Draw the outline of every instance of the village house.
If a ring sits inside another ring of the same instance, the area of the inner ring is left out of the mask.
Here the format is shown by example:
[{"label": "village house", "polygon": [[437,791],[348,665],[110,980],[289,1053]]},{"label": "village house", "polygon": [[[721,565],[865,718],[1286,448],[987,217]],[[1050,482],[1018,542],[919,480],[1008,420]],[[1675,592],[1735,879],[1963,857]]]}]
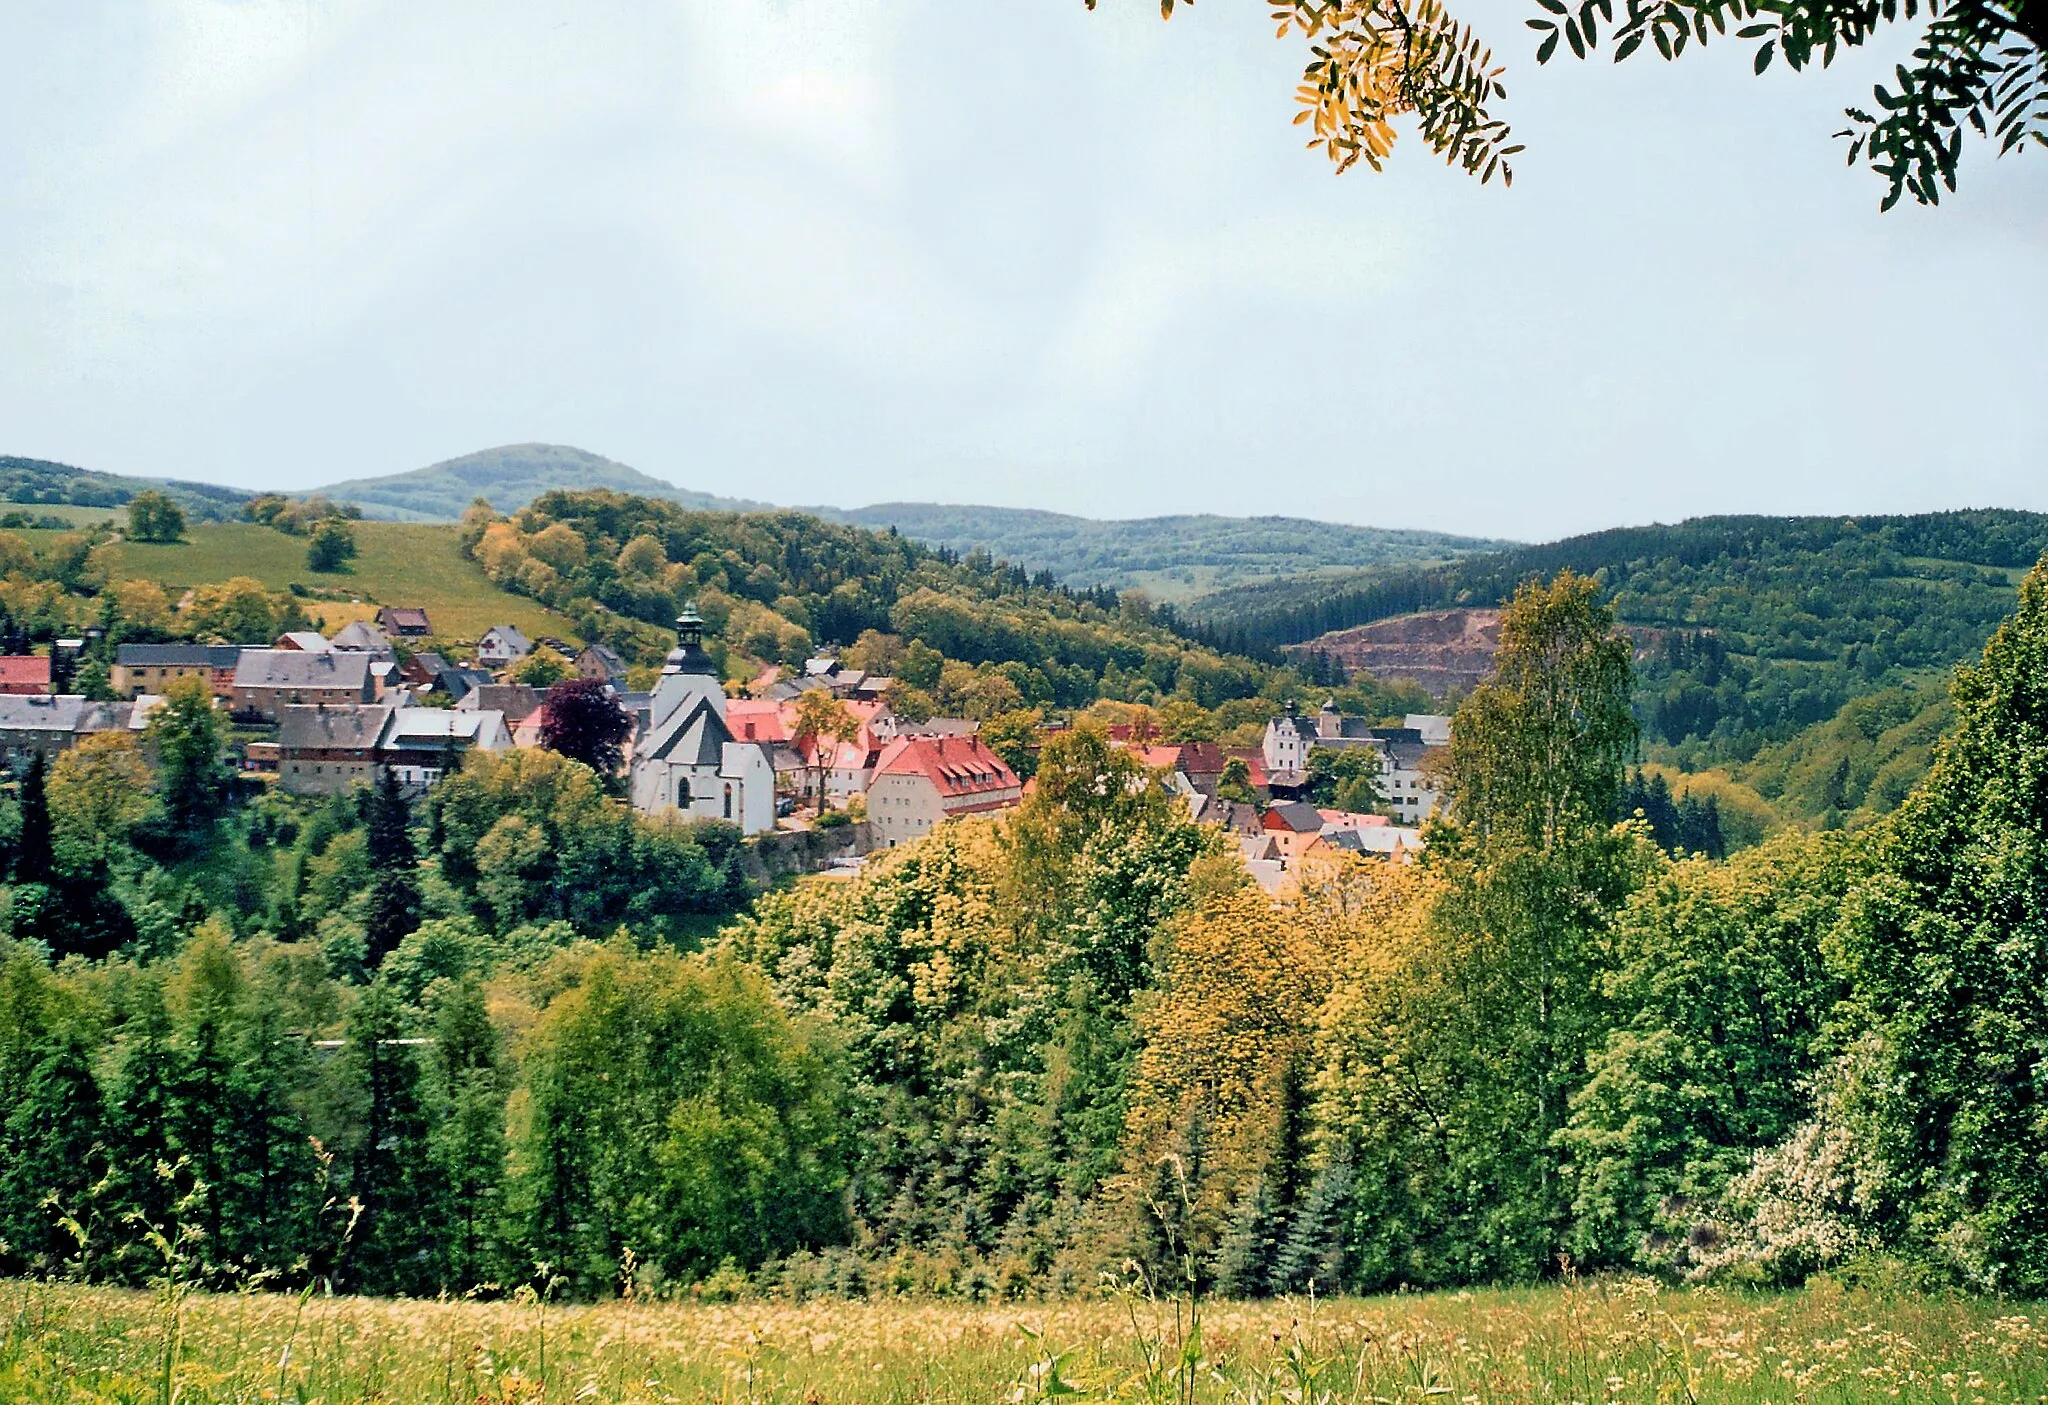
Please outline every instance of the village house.
[{"label": "village house", "polygon": [[379,609],[376,616],[376,624],[389,638],[429,637],[433,630],[426,611],[421,607],[387,606]]},{"label": "village house", "polygon": [[515,625],[496,625],[487,630],[479,640],[476,647],[476,660],[482,668],[493,669],[505,667],[529,655],[534,646]]},{"label": "village house", "polygon": [[[281,708],[276,743],[276,767],[279,787],[294,794],[315,795],[341,794],[358,784],[371,784],[376,780],[377,744],[395,708],[385,705],[287,705]],[[254,760],[268,759],[260,754]]]},{"label": "village house", "polygon": [[281,635],[274,641],[272,647],[281,650],[294,650],[314,653],[329,652],[334,646],[316,631],[291,631]]},{"label": "village house", "polygon": [[134,704],[93,702],[77,694],[0,695],[0,767],[18,773],[26,769],[32,756],[40,754],[47,765],[85,736],[102,731],[127,729]]},{"label": "village house", "polygon": [[867,724],[862,724],[851,739],[836,742],[824,741],[824,762],[823,777],[827,801],[842,808],[855,797],[867,795],[878,767],[884,745]]},{"label": "village house", "polygon": [[1326,822],[1317,808],[1304,802],[1275,803],[1265,811],[1261,821],[1266,834],[1273,840],[1282,859],[1291,862],[1298,859],[1320,840]]},{"label": "village house", "polygon": [[867,815],[874,838],[888,847],[923,836],[948,818],[1006,810],[1018,804],[1023,791],[1017,777],[978,737],[907,736],[891,741],[879,757],[867,790]]},{"label": "village house", "polygon": [[775,771],[765,746],[736,739],[726,722],[727,700],[714,663],[702,648],[703,621],[691,607],[677,621],[678,644],[668,655],[649,702],[648,727],[635,744],[630,770],[630,791],[633,807],[645,813],[679,812],[686,816],[732,821],[748,836],[773,829],[775,817]]},{"label": "village house", "polygon": [[547,690],[529,685],[489,683],[474,686],[456,702],[455,710],[464,712],[495,711],[502,714],[508,727],[517,727],[542,708]]},{"label": "village house", "polygon": [[349,623],[334,634],[329,642],[334,650],[365,652],[377,658],[390,659],[395,658],[395,650],[389,637],[375,625],[360,619]]},{"label": "village house", "polygon": [[431,690],[444,695],[458,702],[476,688],[496,683],[493,675],[483,670],[464,668],[446,668],[438,674],[431,685]]},{"label": "village house", "polygon": [[574,657],[574,670],[578,677],[611,684],[618,689],[624,687],[628,671],[627,663],[616,650],[604,644],[592,644],[579,651]]},{"label": "village house", "polygon": [[234,709],[240,714],[277,722],[282,706],[301,705],[368,703],[374,701],[370,654],[339,650],[316,654],[293,651],[244,649],[235,670],[233,687]]},{"label": "village house", "polygon": [[428,651],[414,654],[400,665],[399,676],[404,683],[417,688],[430,688],[442,673],[451,666],[440,653]]},{"label": "village house", "polygon": [[378,742],[377,759],[381,766],[394,773],[403,789],[416,792],[430,788],[458,765],[461,755],[472,750],[494,752],[509,749],[513,742],[503,713],[485,708],[466,711],[425,707],[395,708]]},{"label": "village house", "polygon": [[439,781],[469,749],[497,751],[512,745],[501,713],[481,711],[458,713],[448,709],[374,704],[283,706],[275,744],[251,743],[248,750],[255,769],[276,769],[279,787],[294,794],[315,795],[343,794],[353,786],[375,784],[389,770],[408,791],[423,791]]},{"label": "village house", "polygon": [[1396,820],[1417,827],[1437,811],[1444,799],[1432,759],[1449,743],[1451,719],[1447,716],[1419,714],[1405,718],[1405,727],[1373,726],[1367,719],[1340,715],[1333,700],[1325,702],[1314,719],[1302,717],[1291,702],[1284,714],[1268,723],[1262,751],[1271,793],[1275,799],[1298,798],[1308,791],[1310,756],[1317,749],[1370,749],[1378,753],[1381,789]]},{"label": "village house", "polygon": [[171,683],[187,677],[202,677],[217,698],[231,698],[242,645],[171,644],[122,644],[117,646],[115,663],[110,671],[110,685],[115,694],[131,697],[144,693],[163,693]]},{"label": "village house", "polygon": [[0,694],[19,695],[49,693],[52,681],[51,658],[47,655],[0,655]]}]

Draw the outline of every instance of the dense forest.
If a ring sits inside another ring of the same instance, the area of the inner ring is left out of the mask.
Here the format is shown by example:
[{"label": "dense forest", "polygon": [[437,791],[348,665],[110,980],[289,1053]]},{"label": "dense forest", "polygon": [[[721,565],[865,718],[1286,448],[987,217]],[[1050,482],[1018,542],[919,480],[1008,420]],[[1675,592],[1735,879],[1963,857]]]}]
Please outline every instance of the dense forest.
[{"label": "dense forest", "polygon": [[0,502],[114,508],[128,503],[139,493],[152,490],[169,496],[197,520],[226,520],[236,515],[251,493],[195,482],[146,479],[94,472],[63,463],[0,454]]},{"label": "dense forest", "polygon": [[[1010,817],[953,824],[872,864],[859,878],[768,893],[717,934],[661,923],[678,905],[720,906],[718,843],[605,817],[592,775],[559,758],[478,762],[410,813],[387,792],[295,811],[218,812],[263,888],[185,901],[146,942],[68,957],[19,925],[54,862],[27,814],[14,832],[0,996],[0,1232],[8,1270],[138,1281],[173,1269],[196,1280],[423,1293],[534,1281],[574,1294],[923,1291],[982,1296],[1078,1290],[1125,1268],[1230,1294],[1530,1281],[1571,1265],[1743,1282],[1795,1282],[1826,1266],[2019,1294],[2048,1292],[2040,1086],[2048,1037],[2048,561],[1953,691],[1954,724],[1898,811],[1853,834],[1783,833],[1725,859],[1667,854],[1640,820],[1614,821],[1635,746],[1631,651],[1594,583],[1568,574],[1515,596],[1496,676],[1463,703],[1447,772],[1456,808],[1418,865],[1336,861],[1277,902],[1251,885],[1232,851],[1088,726],[1047,743],[1027,803]],[[89,807],[123,788],[55,774],[20,801],[90,851]],[[634,905],[679,859],[658,845],[697,845],[703,885]],[[166,845],[192,829],[135,816],[127,844]]]},{"label": "dense forest", "polygon": [[660,500],[604,492],[549,493],[510,518],[475,509],[464,523],[475,556],[496,583],[565,611],[591,637],[630,643],[655,656],[666,647],[667,627],[683,603],[695,599],[723,650],[761,661],[798,664],[819,644],[850,645],[868,633],[918,641],[939,656],[1009,679],[1023,704],[1073,707],[1104,697],[1140,702],[1179,694],[1205,707],[1256,693],[1271,671],[1191,642],[1176,631],[1172,611],[1103,590],[1077,591],[978,552],[963,556],[888,533],[828,523],[795,511],[738,515],[693,512]]},{"label": "dense forest", "polygon": [[2048,515],[1989,510],[1870,518],[1707,518],[1671,526],[1620,529],[1473,558],[1438,568],[1304,579],[1217,593],[1187,610],[1195,632],[1221,646],[1255,653],[1415,610],[1501,604],[1523,581],[1569,568],[1601,582],[1618,619],[1646,642],[1638,673],[1637,713],[1651,754],[1689,768],[1750,761],[1764,748],[1835,716],[1852,698],[1930,680],[1976,651],[2012,605],[2014,579],[2048,547]]},{"label": "dense forest", "polygon": [[915,503],[890,503],[843,511],[820,510],[830,519],[899,532],[908,537],[962,554],[978,551],[1048,571],[1061,583],[1082,587],[1151,587],[1172,581],[1187,595],[1264,578],[1346,567],[1430,564],[1496,548],[1503,543],[1433,532],[1364,527],[1287,517],[1166,516],[1123,520],[1101,520],[1037,510]]}]

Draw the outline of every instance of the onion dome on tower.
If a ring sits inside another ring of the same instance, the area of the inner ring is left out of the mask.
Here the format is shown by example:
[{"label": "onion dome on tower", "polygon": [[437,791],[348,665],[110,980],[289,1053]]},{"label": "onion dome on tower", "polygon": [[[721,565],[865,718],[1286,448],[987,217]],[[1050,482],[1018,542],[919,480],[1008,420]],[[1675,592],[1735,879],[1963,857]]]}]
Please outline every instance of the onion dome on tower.
[{"label": "onion dome on tower", "polygon": [[700,674],[718,677],[717,667],[702,646],[704,623],[693,602],[686,605],[676,621],[678,645],[667,654],[662,672],[666,674]]}]

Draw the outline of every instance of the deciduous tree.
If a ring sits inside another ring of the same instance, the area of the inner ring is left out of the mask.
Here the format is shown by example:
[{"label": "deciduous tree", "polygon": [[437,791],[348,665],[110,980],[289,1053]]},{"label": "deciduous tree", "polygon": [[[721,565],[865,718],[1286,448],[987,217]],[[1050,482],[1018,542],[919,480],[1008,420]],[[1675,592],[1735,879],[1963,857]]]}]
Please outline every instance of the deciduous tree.
[{"label": "deciduous tree", "polygon": [[[1492,106],[1505,98],[1504,68],[1477,35],[1440,0],[1267,0],[1281,36],[1297,35],[1310,46],[1295,119],[1341,171],[1361,161],[1378,171],[1393,149],[1396,119],[1414,117],[1419,136],[1432,151],[1484,180],[1513,178],[1509,159],[1522,150]],[[1848,108],[1851,163],[1862,157],[1888,182],[1885,209],[1907,192],[1930,205],[1952,189],[1965,126],[1993,139],[2000,153],[2048,141],[2048,14],[2013,0],[1964,0],[1929,10],[1911,58],[1873,92],[1875,112]],[[1525,23],[1542,36],[1535,57],[1544,64],[1564,45],[1581,60],[1598,49],[1604,26],[1618,62],[1649,45],[1668,61],[1716,36],[1756,42],[1753,65],[1760,75],[1779,54],[1794,69],[1830,64],[1840,51],[1868,43],[1901,19],[1897,6],[1861,0],[1825,0],[1798,6],[1754,0],[1625,0],[1619,16],[1610,0],[1537,0],[1541,11]],[[1177,0],[1161,0],[1162,13],[1171,17]],[[1909,6],[1904,22],[1920,18]]]}]

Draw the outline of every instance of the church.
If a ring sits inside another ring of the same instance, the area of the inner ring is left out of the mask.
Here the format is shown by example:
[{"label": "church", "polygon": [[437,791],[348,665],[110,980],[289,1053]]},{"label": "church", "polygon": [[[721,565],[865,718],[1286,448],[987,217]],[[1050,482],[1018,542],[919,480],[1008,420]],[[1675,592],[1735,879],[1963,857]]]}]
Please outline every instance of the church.
[{"label": "church", "polygon": [[650,700],[647,723],[633,752],[630,787],[633,808],[654,816],[671,810],[687,817],[731,821],[749,836],[772,830],[775,816],[775,775],[771,759],[760,743],[736,741],[726,722],[726,696],[714,663],[702,647],[704,623],[692,605],[677,620],[678,645],[668,655]]}]

